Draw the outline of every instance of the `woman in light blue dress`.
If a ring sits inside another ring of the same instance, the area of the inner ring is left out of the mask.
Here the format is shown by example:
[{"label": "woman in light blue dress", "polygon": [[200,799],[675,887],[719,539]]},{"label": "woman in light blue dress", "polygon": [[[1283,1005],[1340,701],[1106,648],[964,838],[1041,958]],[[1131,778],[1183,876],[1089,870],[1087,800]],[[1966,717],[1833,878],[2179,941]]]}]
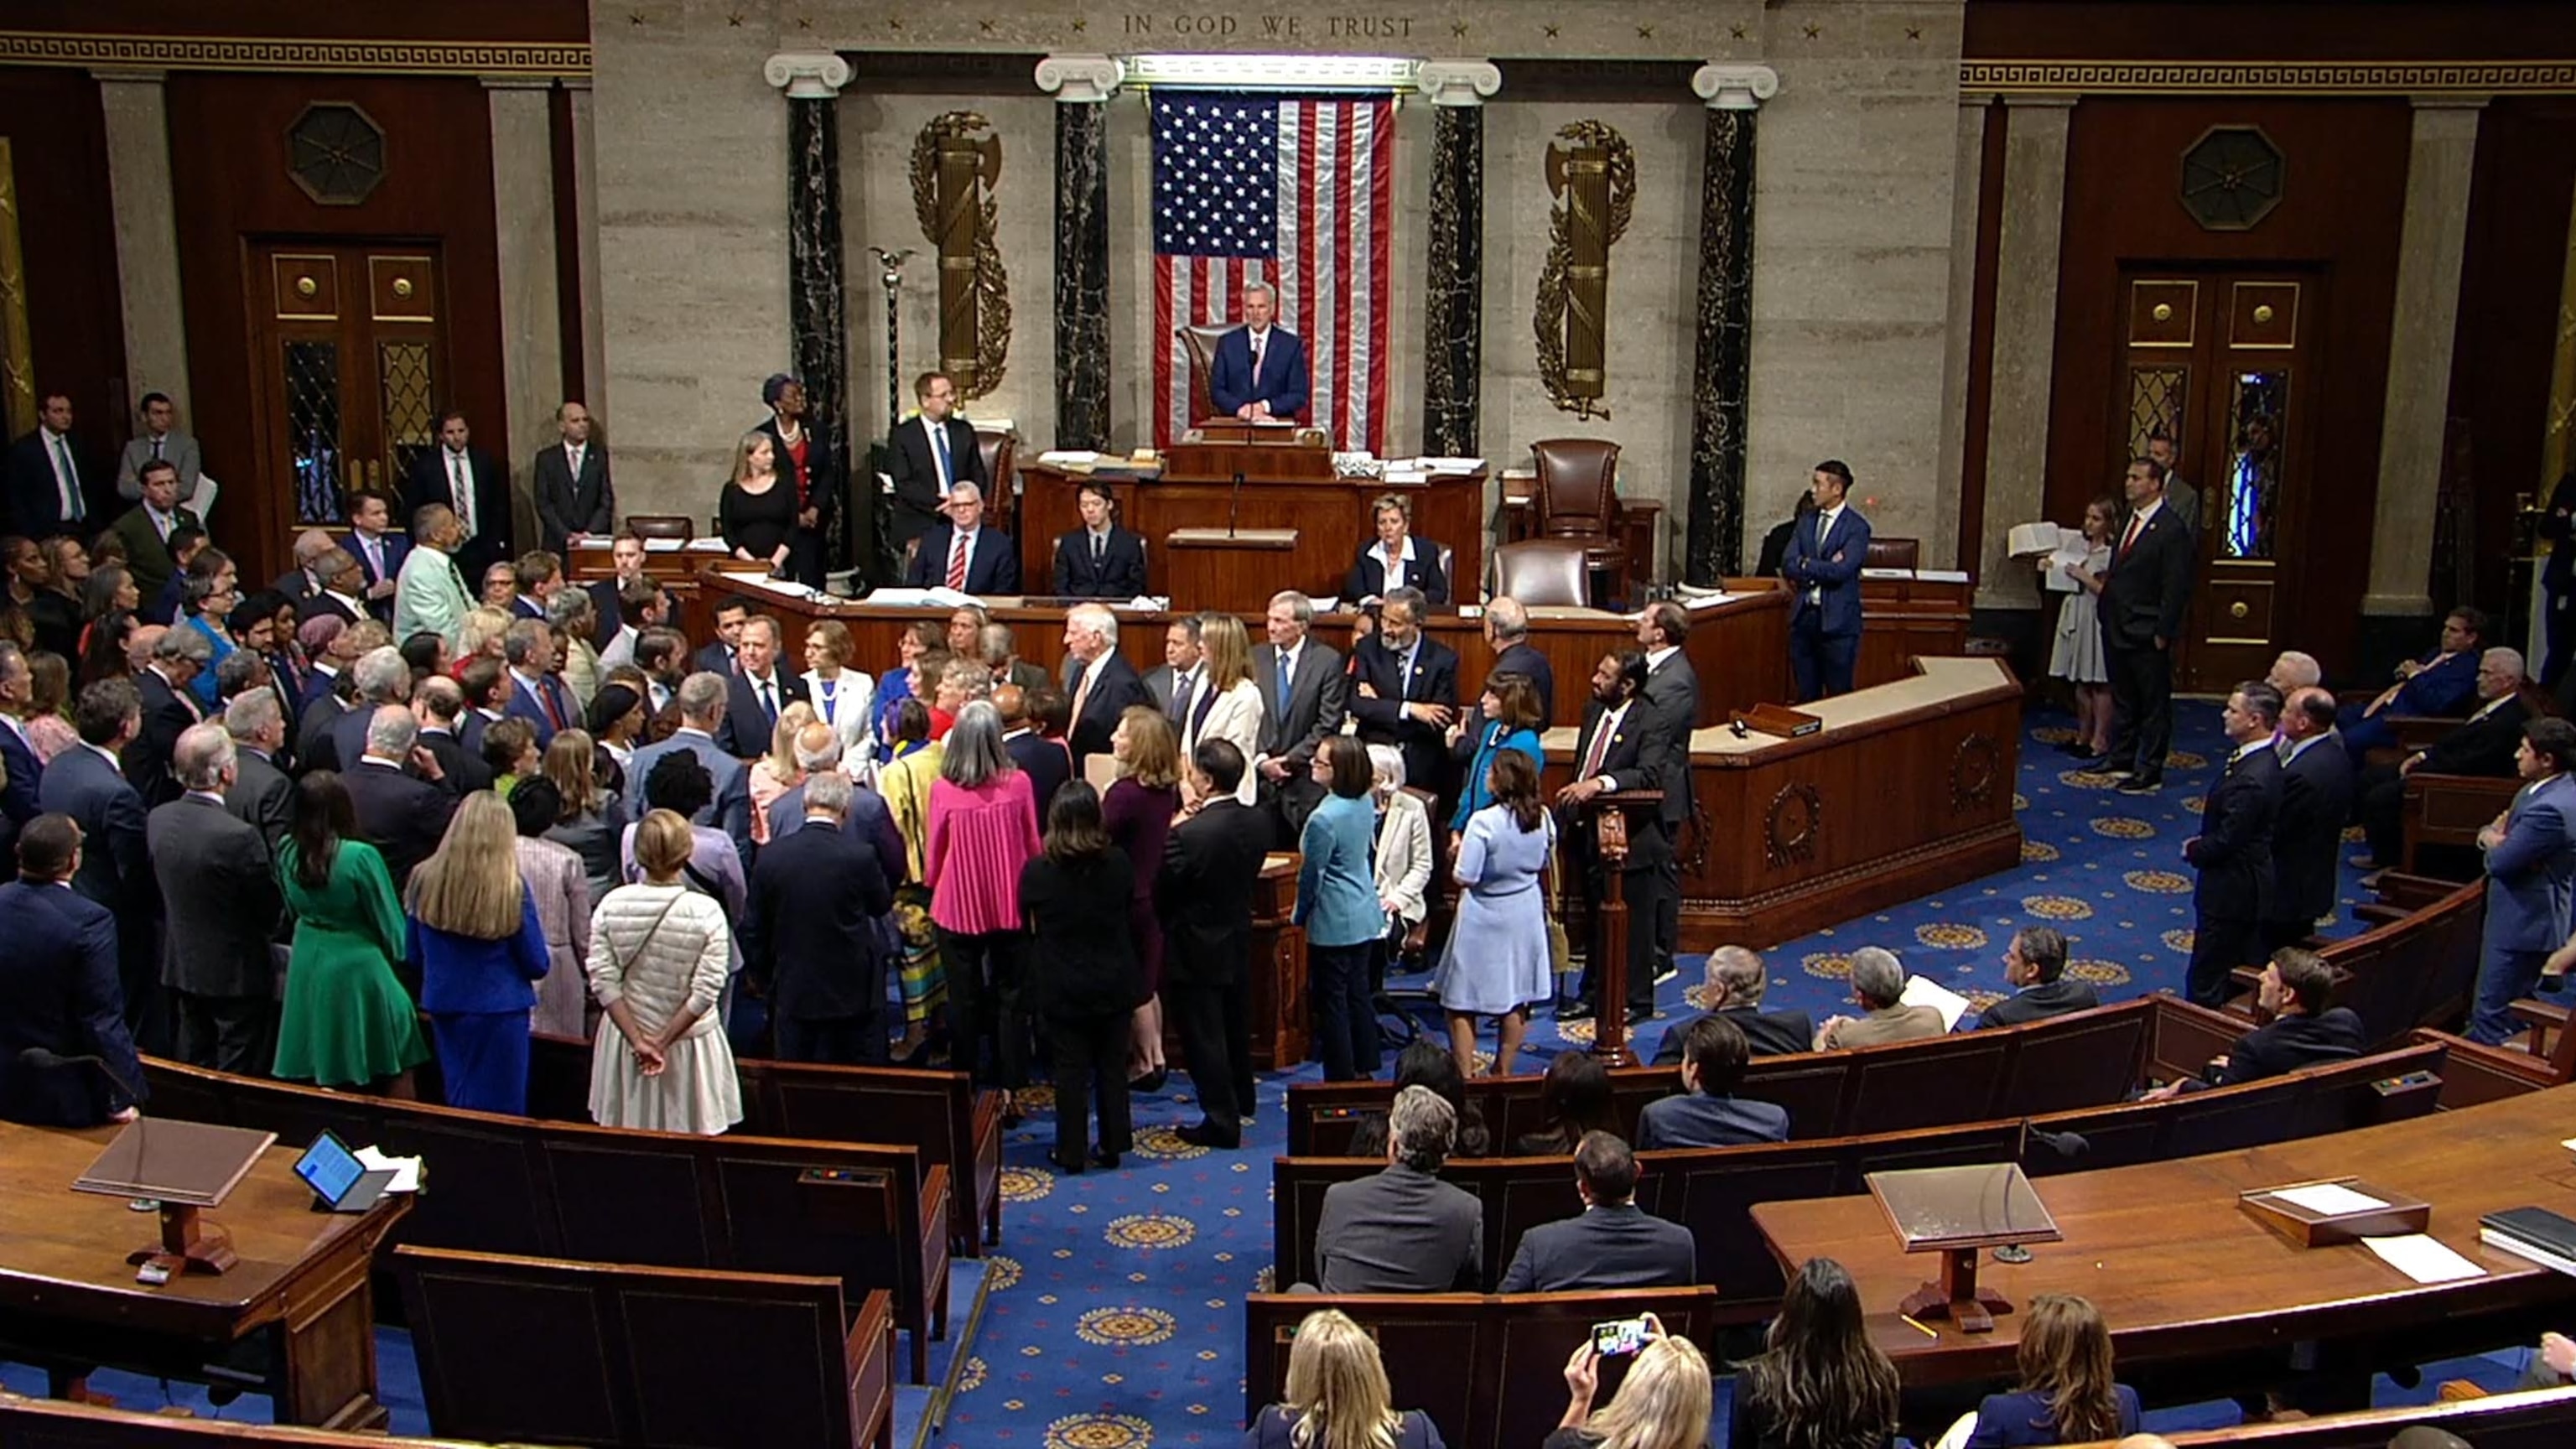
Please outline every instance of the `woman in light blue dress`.
[{"label": "woman in light blue dress", "polygon": [[1553,851],[1556,827],[1541,798],[1537,767],[1527,755],[1513,748],[1496,753],[1482,780],[1492,802],[1469,817],[1455,856],[1453,878],[1464,890],[1433,987],[1447,1014],[1452,1051],[1463,1075],[1471,1072],[1479,1015],[1500,1017],[1494,1075],[1509,1075],[1528,1021],[1530,1004],[1549,997],[1552,985],[1546,917],[1539,881]]}]

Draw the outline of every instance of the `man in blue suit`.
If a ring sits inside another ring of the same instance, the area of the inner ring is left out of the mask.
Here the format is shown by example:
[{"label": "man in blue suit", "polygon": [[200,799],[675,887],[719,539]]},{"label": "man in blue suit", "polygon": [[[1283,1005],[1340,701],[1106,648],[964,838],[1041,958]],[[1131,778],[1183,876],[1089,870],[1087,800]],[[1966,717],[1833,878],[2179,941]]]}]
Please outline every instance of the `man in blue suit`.
[{"label": "man in blue suit", "polygon": [[390,625],[393,615],[393,601],[400,569],[411,548],[408,538],[388,533],[392,520],[392,501],[386,494],[365,490],[355,495],[350,503],[352,530],[345,547],[357,561],[365,586],[361,596],[370,614]]},{"label": "man in blue suit", "polygon": [[1585,1132],[1574,1152],[1575,1183],[1586,1208],[1579,1216],[1534,1227],[1525,1233],[1497,1291],[1504,1293],[1581,1291],[1636,1287],[1690,1286],[1697,1270],[1693,1234],[1684,1226],[1643,1211],[1632,1201],[1639,1171],[1628,1145],[1611,1132]]},{"label": "man in blue suit", "polygon": [[666,755],[683,750],[695,754],[709,772],[715,788],[711,802],[692,823],[722,830],[733,842],[747,874],[753,861],[747,767],[721,747],[717,739],[727,712],[729,676],[703,671],[687,676],[674,695],[680,725],[664,740],[636,749],[626,769],[630,783],[649,779],[654,766]]},{"label": "man in blue suit", "polygon": [[904,581],[909,588],[948,587],[973,596],[1014,595],[1021,593],[1021,569],[1017,545],[1006,533],[983,525],[983,495],[979,485],[962,480],[951,485],[944,507],[950,521],[921,534]]},{"label": "man in blue suit", "polygon": [[5,860],[23,827],[39,814],[38,793],[42,770],[40,758],[24,732],[21,717],[31,701],[32,673],[22,651],[14,643],[0,642],[0,770],[5,770],[5,782],[0,782],[0,860]]},{"label": "man in blue suit", "polygon": [[1786,1110],[1774,1103],[1734,1097],[1745,1073],[1751,1050],[1745,1032],[1725,1015],[1709,1013],[1691,1022],[1684,1030],[1682,1077],[1684,1093],[1648,1103],[1639,1118],[1637,1149],[1735,1146],[1787,1140],[1789,1123]]},{"label": "man in blue suit", "polygon": [[130,680],[110,679],[92,683],[80,693],[73,715],[81,743],[62,751],[45,771],[39,787],[39,804],[45,812],[69,815],[88,844],[71,879],[74,890],[119,917],[119,956],[126,1024],[146,1048],[166,1047],[167,1014],[162,1009],[156,929],[161,900],[149,858],[143,797],[125,777],[118,759],[141,731],[141,701]]},{"label": "man in blue suit", "polygon": [[2576,784],[2567,772],[2576,768],[2576,723],[2545,717],[2526,724],[2516,757],[2517,772],[2527,783],[2504,813],[2479,833],[2488,880],[2480,972],[2468,1037],[2483,1044],[2501,1045],[2516,1032],[2511,1002],[2532,992],[2545,960],[2570,939],[2571,892],[2576,890]]},{"label": "man in blue suit", "polygon": [[894,947],[888,916],[894,902],[887,871],[870,840],[844,829],[855,786],[835,770],[825,770],[800,784],[803,828],[770,841],[751,873],[743,942],[746,968],[767,985],[779,1056],[783,1060],[851,1065],[881,1064],[887,1060],[885,971]]},{"label": "man in blue suit", "polygon": [[515,620],[504,635],[504,655],[507,667],[507,696],[503,705],[504,716],[524,719],[534,727],[540,751],[549,746],[556,732],[579,724],[578,709],[560,675],[554,672],[556,649],[552,628],[542,620]]},{"label": "man in blue suit", "polygon": [[1308,361],[1300,338],[1273,324],[1277,308],[1276,292],[1268,283],[1254,282],[1245,287],[1241,306],[1245,326],[1220,337],[1210,366],[1209,393],[1217,414],[1249,421],[1268,419],[1292,420],[1303,417],[1308,409],[1310,385]]},{"label": "man in blue suit", "polygon": [[[11,948],[0,956],[0,1119],[39,1125],[86,1127],[109,1121],[131,1121],[138,1113],[125,1088],[142,1089],[139,1057],[124,1017],[118,970],[118,935],[114,913],[71,889],[69,881],[81,863],[80,829],[67,815],[47,813],[29,822],[18,838],[18,879],[0,887],[0,936]],[[37,1066],[24,1058],[32,1050],[67,1058],[95,1058]]]},{"label": "man in blue suit", "polygon": [[2398,742],[2389,720],[2397,715],[2455,717],[2469,713],[2478,699],[2477,676],[2489,622],[2480,611],[2464,606],[2453,610],[2444,620],[2439,648],[2421,660],[2405,660],[2396,667],[2397,681],[2365,706],[2343,706],[2338,721],[2346,750],[2356,761],[2372,749],[2394,747]]},{"label": "man in blue suit", "polygon": [[1862,622],[1860,578],[1872,533],[1868,521],[1845,501],[1853,477],[1845,462],[1828,459],[1813,469],[1811,489],[1818,510],[1795,528],[1783,558],[1783,573],[1798,597],[1790,632],[1791,662],[1799,703],[1851,691]]}]

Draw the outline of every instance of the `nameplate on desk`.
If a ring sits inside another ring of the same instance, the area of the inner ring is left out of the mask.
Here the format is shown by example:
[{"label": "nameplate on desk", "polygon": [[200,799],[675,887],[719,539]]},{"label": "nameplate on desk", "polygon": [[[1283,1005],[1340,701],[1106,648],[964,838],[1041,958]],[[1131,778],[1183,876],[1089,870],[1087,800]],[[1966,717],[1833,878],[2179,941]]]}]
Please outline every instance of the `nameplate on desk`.
[{"label": "nameplate on desk", "polygon": [[2341,1177],[2240,1193],[2239,1204],[2257,1222],[2295,1246],[2316,1247],[2352,1243],[2362,1238],[2424,1232],[2429,1224],[2430,1204],[2418,1198],[2373,1185],[2355,1177]]},{"label": "nameplate on desk", "polygon": [[1817,716],[1771,704],[1757,704],[1748,710],[1737,712],[1733,717],[1735,722],[1752,731],[1781,738],[1799,738],[1818,732],[1823,728],[1824,721]]},{"label": "nameplate on desk", "polygon": [[1293,550],[1299,542],[1300,531],[1292,528],[1247,528],[1232,530],[1221,527],[1192,527],[1171,530],[1167,535],[1167,546],[1175,548],[1234,548],[1268,550]]}]

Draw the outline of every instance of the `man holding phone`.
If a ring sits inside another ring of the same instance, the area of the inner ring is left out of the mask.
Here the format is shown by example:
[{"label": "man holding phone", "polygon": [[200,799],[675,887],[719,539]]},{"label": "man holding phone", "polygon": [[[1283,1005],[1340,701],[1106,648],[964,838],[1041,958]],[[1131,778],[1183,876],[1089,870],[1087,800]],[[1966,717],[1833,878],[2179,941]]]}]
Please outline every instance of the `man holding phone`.
[{"label": "man holding phone", "polygon": [[[1503,1293],[1572,1291],[1636,1287],[1689,1286],[1695,1278],[1696,1256],[1692,1235],[1681,1225],[1641,1211],[1632,1200],[1639,1172],[1630,1147],[1616,1135],[1595,1129],[1581,1137],[1574,1155],[1575,1181],[1586,1208],[1579,1217],[1537,1226],[1525,1233],[1498,1290]],[[1634,1352],[1636,1343],[1602,1352]]]}]

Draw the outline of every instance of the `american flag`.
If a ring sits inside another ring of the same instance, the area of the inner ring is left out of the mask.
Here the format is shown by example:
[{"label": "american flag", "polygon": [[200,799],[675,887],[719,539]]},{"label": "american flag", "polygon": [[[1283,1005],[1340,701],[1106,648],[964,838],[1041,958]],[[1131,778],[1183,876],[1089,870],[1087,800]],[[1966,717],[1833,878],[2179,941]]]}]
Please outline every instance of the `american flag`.
[{"label": "american flag", "polygon": [[1384,440],[1389,342],[1393,104],[1385,94],[1309,98],[1241,93],[1154,91],[1151,96],[1154,151],[1155,281],[1153,313],[1155,440],[1166,447],[1190,424],[1188,360],[1175,328],[1239,320],[1241,289],[1256,279],[1272,282],[1279,296],[1278,324],[1295,333],[1307,349],[1312,384],[1307,418],[1327,431],[1337,449],[1379,451]]}]

